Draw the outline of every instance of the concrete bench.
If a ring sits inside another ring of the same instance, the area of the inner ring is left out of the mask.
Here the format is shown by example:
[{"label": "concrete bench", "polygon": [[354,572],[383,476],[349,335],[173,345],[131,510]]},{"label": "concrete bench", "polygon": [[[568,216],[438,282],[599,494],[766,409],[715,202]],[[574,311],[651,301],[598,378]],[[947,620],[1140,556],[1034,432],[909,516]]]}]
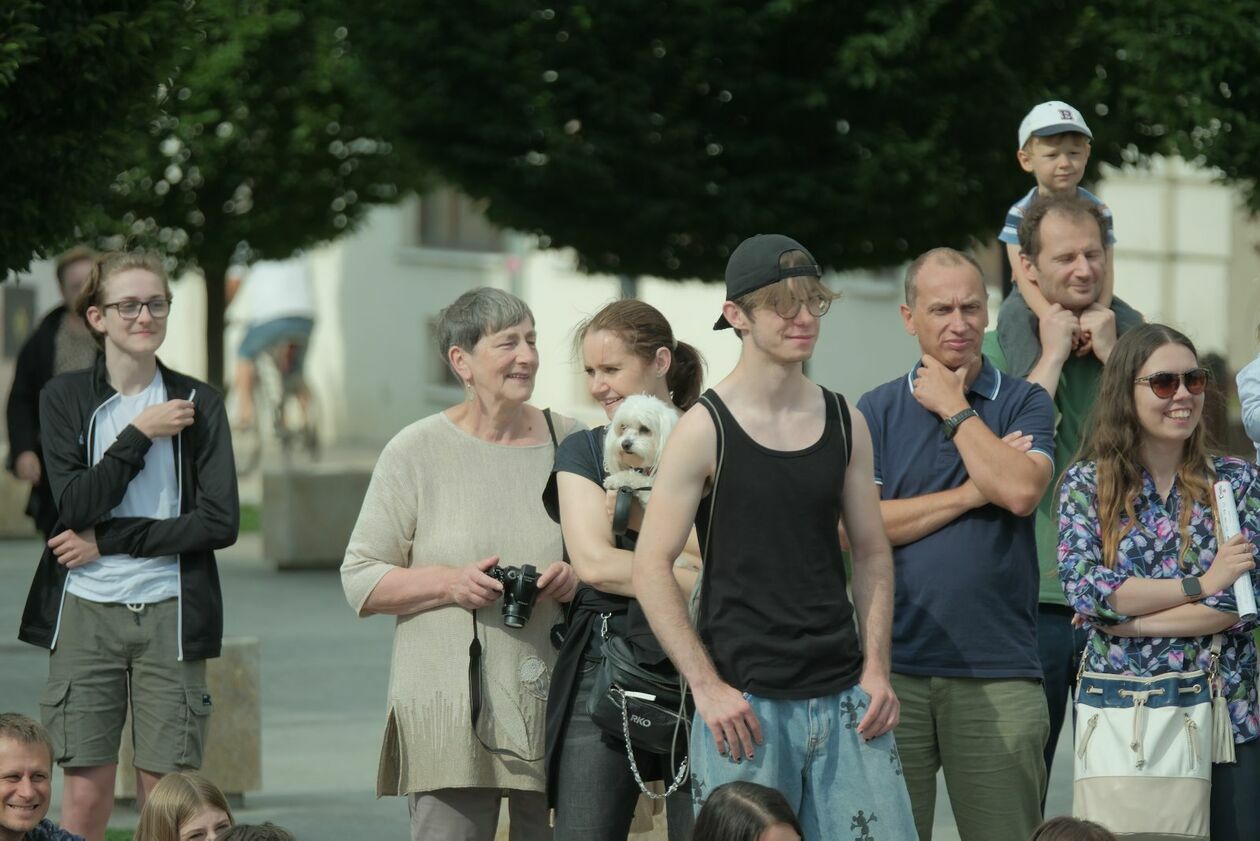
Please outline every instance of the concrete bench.
[{"label": "concrete bench", "polygon": [[[260,790],[262,783],[261,749],[262,745],[260,689],[260,646],[256,637],[225,638],[221,657],[207,661],[207,681],[213,705],[206,741],[203,765],[199,772],[222,789],[234,807],[241,805],[245,793]],[[115,799],[133,803],[137,792],[133,756],[131,721],[129,713],[123,733],[115,789]]]},{"label": "concrete bench", "polygon": [[370,467],[317,464],[268,469],[263,476],[261,515],[264,557],[278,569],[339,568],[371,477]]}]

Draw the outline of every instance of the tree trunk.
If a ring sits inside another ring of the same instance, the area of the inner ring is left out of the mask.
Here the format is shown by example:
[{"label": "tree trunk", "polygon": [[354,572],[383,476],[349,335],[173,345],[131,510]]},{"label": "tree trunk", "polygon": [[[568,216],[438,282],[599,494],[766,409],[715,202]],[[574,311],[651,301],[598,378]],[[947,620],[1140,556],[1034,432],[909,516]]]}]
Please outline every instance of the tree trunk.
[{"label": "tree trunk", "polygon": [[226,297],[226,283],[225,278],[229,265],[228,260],[215,257],[200,261],[205,279],[206,301],[207,382],[222,391],[224,387],[224,340]]}]

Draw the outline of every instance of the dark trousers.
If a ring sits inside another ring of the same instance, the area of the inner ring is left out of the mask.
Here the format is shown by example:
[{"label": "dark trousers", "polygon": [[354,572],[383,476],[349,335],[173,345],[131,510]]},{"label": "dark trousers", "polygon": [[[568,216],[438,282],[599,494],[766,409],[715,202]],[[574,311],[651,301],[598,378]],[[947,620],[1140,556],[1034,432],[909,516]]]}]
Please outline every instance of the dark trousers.
[{"label": "dark trousers", "polygon": [[[572,714],[566,728],[558,773],[554,841],[625,841],[629,833],[639,793],[624,747],[608,742],[586,712],[587,698],[592,689],[595,663],[589,663],[581,676]],[[693,813],[689,784],[685,783],[665,801],[669,841],[685,841],[691,836]]]},{"label": "dark trousers", "polygon": [[1043,685],[1049,713],[1049,738],[1044,751],[1046,770],[1048,780],[1057,744],[1075,686],[1087,634],[1085,630],[1072,628],[1071,621],[1073,611],[1065,605],[1038,604],[1038,644],[1043,676]]},{"label": "dark trousers", "polygon": [[1246,743],[1235,745],[1237,762],[1233,764],[1217,764],[1213,765],[1210,813],[1211,841],[1253,841],[1260,838],[1260,811],[1256,804],[1256,797],[1260,789],[1260,738]]}]

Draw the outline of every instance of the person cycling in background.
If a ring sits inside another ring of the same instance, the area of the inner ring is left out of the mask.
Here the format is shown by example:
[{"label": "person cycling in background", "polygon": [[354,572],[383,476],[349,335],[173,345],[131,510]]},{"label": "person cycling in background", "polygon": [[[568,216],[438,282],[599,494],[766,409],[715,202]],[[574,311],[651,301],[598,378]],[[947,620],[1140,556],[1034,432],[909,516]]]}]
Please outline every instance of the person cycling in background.
[{"label": "person cycling in background", "polygon": [[308,269],[303,258],[295,257],[283,261],[261,260],[250,266],[235,266],[229,272],[227,280],[227,300],[230,305],[242,289],[249,318],[247,329],[239,347],[232,387],[237,396],[237,415],[232,422],[241,429],[254,426],[254,391],[257,381],[256,358],[278,343],[291,342],[295,349],[290,369],[281,373],[297,378],[293,385],[302,409],[304,426],[310,423],[310,393],[302,376],[305,353],[314,324],[315,308]]}]

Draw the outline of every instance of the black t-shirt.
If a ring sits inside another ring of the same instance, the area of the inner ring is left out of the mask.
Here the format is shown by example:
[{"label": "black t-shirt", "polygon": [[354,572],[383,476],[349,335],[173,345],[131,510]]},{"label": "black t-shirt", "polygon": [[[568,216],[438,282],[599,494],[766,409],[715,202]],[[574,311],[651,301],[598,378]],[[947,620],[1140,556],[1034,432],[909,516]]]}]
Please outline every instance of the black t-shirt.
[{"label": "black t-shirt", "polygon": [[[606,473],[603,467],[603,447],[607,426],[589,430],[580,430],[568,436],[557,448],[554,472],[544,493],[544,504],[549,514],[559,523],[558,489],[555,474],[565,472],[586,478],[602,490]],[[604,599],[615,600],[623,605],[623,610],[614,615],[609,622],[611,631],[625,638],[638,648],[645,661],[663,662],[665,656],[636,600],[596,590]],[[638,534],[632,530],[621,536],[613,536],[615,548],[633,552]],[[588,656],[597,656],[599,648],[597,623],[591,646],[588,650]],[[605,526],[611,531],[611,522],[604,522]]]}]

